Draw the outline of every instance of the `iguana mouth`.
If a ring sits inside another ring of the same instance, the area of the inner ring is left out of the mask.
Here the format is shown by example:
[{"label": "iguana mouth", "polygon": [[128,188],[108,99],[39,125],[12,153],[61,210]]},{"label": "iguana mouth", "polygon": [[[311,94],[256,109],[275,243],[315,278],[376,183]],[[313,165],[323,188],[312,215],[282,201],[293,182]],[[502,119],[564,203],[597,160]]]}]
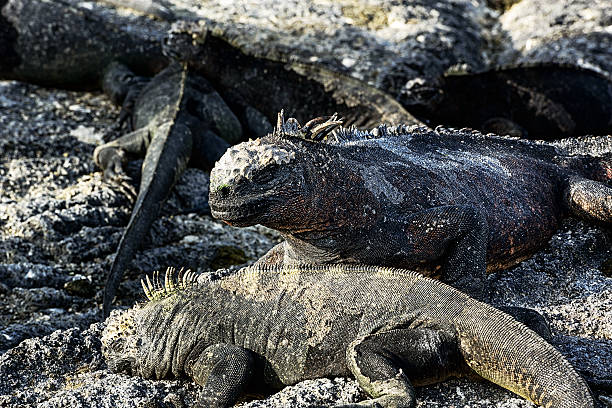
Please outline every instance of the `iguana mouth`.
[{"label": "iguana mouth", "polygon": [[209,194],[209,204],[211,211],[213,217],[231,224],[243,226],[251,225],[262,222],[265,216],[275,212],[271,208],[277,205],[283,205],[285,200],[277,195],[277,189],[270,185],[262,188],[262,192],[255,194],[247,194],[240,189],[231,191],[227,190],[211,190]]},{"label": "iguana mouth", "polygon": [[238,226],[245,226],[257,223],[256,221],[251,221],[256,219],[266,212],[265,210],[269,205],[269,200],[264,197],[259,197],[254,199],[245,201],[224,200],[221,202],[214,202],[211,200],[209,204],[211,209],[212,216],[231,225]]},{"label": "iguana mouth", "polygon": [[255,223],[248,222],[249,219],[254,218],[257,214],[254,213],[240,214],[237,215],[237,209],[227,210],[215,210],[211,208],[211,212],[213,217],[222,221],[229,225],[236,226],[247,226]]}]

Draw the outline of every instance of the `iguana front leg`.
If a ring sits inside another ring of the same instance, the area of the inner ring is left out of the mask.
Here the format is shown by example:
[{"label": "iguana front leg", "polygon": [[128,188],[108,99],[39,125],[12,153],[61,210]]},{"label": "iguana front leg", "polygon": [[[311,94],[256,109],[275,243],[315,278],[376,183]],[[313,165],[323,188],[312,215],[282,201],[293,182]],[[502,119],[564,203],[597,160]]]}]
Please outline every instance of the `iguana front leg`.
[{"label": "iguana front leg", "polygon": [[124,171],[124,166],[127,164],[128,156],[144,156],[151,141],[152,135],[148,127],[144,127],[130,133],[110,142],[97,147],[94,151],[93,157],[94,161],[103,171],[105,181],[114,183],[118,185],[123,193],[127,195],[133,200],[136,195],[134,190],[129,182],[129,178]]},{"label": "iguana front leg", "polygon": [[400,256],[417,262],[432,263],[442,262],[442,280],[480,300],[485,296],[486,253],[488,238],[488,225],[484,212],[477,208],[470,206],[444,206],[430,209],[407,216],[399,224],[392,228],[401,231],[395,235],[399,238]]},{"label": "iguana front leg", "polygon": [[185,364],[185,373],[197,383],[204,386],[197,405],[199,407],[223,408],[231,406],[239,397],[252,378],[254,370],[255,359],[251,351],[235,345],[219,343],[203,348],[197,347],[190,353]]}]

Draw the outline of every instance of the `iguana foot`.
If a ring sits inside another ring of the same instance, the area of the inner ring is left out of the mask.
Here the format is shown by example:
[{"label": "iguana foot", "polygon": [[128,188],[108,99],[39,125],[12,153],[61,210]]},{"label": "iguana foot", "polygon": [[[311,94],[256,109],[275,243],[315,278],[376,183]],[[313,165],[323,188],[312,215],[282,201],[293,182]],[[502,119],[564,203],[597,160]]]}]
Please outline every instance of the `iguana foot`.
[{"label": "iguana foot", "polygon": [[117,187],[120,192],[128,197],[133,203],[137,196],[137,192],[130,177],[125,173],[124,168],[128,160],[127,154],[137,155],[145,153],[150,141],[150,133],[148,128],[144,127],[103,145],[96,147],[93,154],[93,158],[96,165],[102,169],[104,173],[104,180],[109,183]]},{"label": "iguana foot", "polygon": [[112,180],[112,184],[114,185],[119,192],[126,196],[131,203],[134,203],[137,197],[137,192],[133,184],[133,180],[128,176],[124,174],[116,177]]},{"label": "iguana foot", "polygon": [[124,151],[113,147],[106,147],[104,145],[96,148],[94,152],[94,161],[103,169],[104,177],[104,181],[116,187],[118,191],[127,197],[132,202],[134,202],[137,196],[137,192],[133,186],[131,178],[124,172],[123,167],[127,162]]},{"label": "iguana foot", "polygon": [[96,164],[103,169],[104,177],[105,181],[110,181],[118,177],[124,173],[123,167],[127,162],[126,156],[124,151],[113,147],[109,147],[105,145],[97,147],[94,151],[93,157]]},{"label": "iguana foot", "polygon": [[612,225],[612,187],[597,181],[581,178],[574,178],[569,181],[568,186],[565,192],[565,198],[570,211],[579,217],[587,220],[608,225]]},{"label": "iguana foot", "polygon": [[408,318],[396,328],[383,329],[379,332],[358,338],[349,345],[346,354],[347,364],[361,387],[374,399],[353,405],[357,407],[376,407],[374,406],[412,408],[416,406],[415,390],[408,378],[420,378],[427,372],[434,370],[444,371],[456,366],[458,356],[456,346],[456,339],[450,328],[442,327],[426,318],[417,324],[412,316]]},{"label": "iguana foot", "polygon": [[222,408],[232,406],[253,377],[254,358],[251,351],[233,344],[217,343],[204,348],[197,347],[190,353],[185,364],[185,373],[197,383],[204,386],[198,402],[196,406],[204,408],[217,407]]}]

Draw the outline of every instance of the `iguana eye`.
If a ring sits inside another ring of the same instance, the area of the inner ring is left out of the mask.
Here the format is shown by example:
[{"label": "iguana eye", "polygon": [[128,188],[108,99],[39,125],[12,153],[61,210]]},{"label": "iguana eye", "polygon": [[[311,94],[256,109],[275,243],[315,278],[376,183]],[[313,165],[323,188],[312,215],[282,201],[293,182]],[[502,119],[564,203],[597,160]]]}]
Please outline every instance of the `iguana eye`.
[{"label": "iguana eye", "polygon": [[255,172],[253,176],[253,182],[258,183],[263,183],[269,181],[274,178],[274,176],[279,168],[279,164],[269,164],[259,171]]},{"label": "iguana eye", "polygon": [[126,83],[127,84],[131,83],[134,77],[134,76],[130,74],[125,74],[127,75],[122,75],[120,79],[119,79],[122,83]]}]

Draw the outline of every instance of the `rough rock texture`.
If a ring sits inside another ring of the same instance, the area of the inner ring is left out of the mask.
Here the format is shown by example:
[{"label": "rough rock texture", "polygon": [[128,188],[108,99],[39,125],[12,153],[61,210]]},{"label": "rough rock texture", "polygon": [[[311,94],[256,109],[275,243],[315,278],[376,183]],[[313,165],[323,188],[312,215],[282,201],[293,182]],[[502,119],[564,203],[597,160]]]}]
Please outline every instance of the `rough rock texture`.
[{"label": "rough rock texture", "polygon": [[3,57],[0,61],[0,78],[13,79],[75,89],[99,89],[103,72],[111,61],[119,60],[134,69],[149,75],[160,70],[168,61],[162,54],[160,42],[168,27],[168,23],[153,20],[144,16],[106,7],[94,1],[62,0],[0,0],[0,47]]},{"label": "rough rock texture", "polygon": [[[99,337],[102,324],[89,325],[99,319],[102,283],[132,206],[126,197],[103,182],[90,157],[104,130],[117,119],[118,110],[101,94],[54,91],[14,82],[0,82],[0,353],[0,407],[30,406],[83,408],[92,406],[145,407],[149,406],[182,407],[192,403],[197,392],[195,385],[178,381],[151,381],[110,373],[101,359]],[[258,33],[252,43],[236,43],[247,48],[264,40],[269,47],[255,50],[261,54],[303,55],[305,62],[323,61],[330,66],[389,90],[405,100],[430,97],[428,80],[450,69],[478,71],[494,65],[517,62],[561,60],[596,69],[605,74],[612,71],[610,59],[610,14],[607,0],[546,2],[538,0],[487,2],[508,10],[500,17],[482,1],[414,2],[414,7],[403,7],[392,2],[349,1],[285,2],[172,0],[175,16],[205,16],[212,27],[238,38],[240,33]],[[612,364],[612,237],[609,231],[569,219],[545,249],[513,269],[489,276],[500,303],[534,307],[549,319],[554,333],[553,342],[577,367],[595,377],[609,377]],[[254,260],[278,241],[271,232],[261,229],[235,230],[204,216],[185,212],[205,196],[206,173],[189,169],[173,191],[142,250],[137,255],[119,291],[118,303],[129,304],[140,297],[139,274],[172,265],[185,265],[201,271]],[[520,398],[490,384],[455,379],[439,385],[416,389],[420,407],[534,407]],[[306,406],[362,398],[353,380],[320,379],[292,386],[266,399],[245,404],[250,407]],[[139,162],[129,166],[132,179],[139,180]],[[95,3],[84,1],[78,4],[97,10]],[[120,8],[117,13],[132,21],[127,11]]]},{"label": "rough rock texture", "polygon": [[[131,204],[125,196],[103,182],[91,159],[94,146],[84,141],[99,141],[104,129],[116,119],[118,111],[101,95],[48,90],[13,82],[2,82],[1,87],[0,149],[1,153],[0,180],[2,191],[0,199],[0,245],[3,255],[0,271],[2,324],[0,340],[0,350],[4,350],[33,335],[45,335],[58,328],[85,327],[99,318],[97,304],[101,285],[131,208]],[[209,218],[184,211],[206,200],[208,177],[203,171],[191,170],[185,173],[153,227],[145,246],[132,262],[132,279],[137,278],[139,272],[181,263],[198,270],[223,267],[257,259],[274,241],[253,231],[226,228]],[[134,280],[121,287],[120,299],[135,299],[140,290]],[[133,180],[138,180],[139,162],[128,168]],[[246,241],[253,243],[247,248],[241,244]]]},{"label": "rough rock texture", "polygon": [[[308,64],[363,80],[387,92],[419,120],[433,127],[439,124],[475,128],[485,132],[514,132],[530,138],[554,139],[560,135],[568,136],[588,133],[601,134],[603,128],[612,126],[609,110],[612,92],[610,62],[610,24],[607,1],[583,2],[567,1],[548,3],[537,0],[523,0],[501,12],[488,7],[486,1],[383,2],[379,5],[363,0],[332,2],[323,0],[315,3],[291,2],[266,2],[263,8],[260,2],[245,0],[235,2],[175,0],[178,17],[198,16],[200,27],[186,29],[178,23],[174,29],[188,31],[190,42],[203,43],[203,32],[212,32],[250,56],[261,56],[284,63],[293,70],[330,88],[341,88],[328,83],[328,75],[314,75],[296,66]],[[201,56],[207,76],[214,77],[215,65]],[[572,102],[578,93],[585,102],[584,112]],[[500,126],[499,118],[508,119],[519,126]],[[594,120],[584,122],[575,116],[589,116]],[[462,105],[463,112],[451,108]]]},{"label": "rough rock texture", "polygon": [[250,0],[228,2],[216,0],[171,0],[177,18],[197,17],[209,28],[248,54],[283,60],[317,63],[337,72],[342,72],[370,83],[389,92],[405,105],[426,103],[437,94],[437,80],[445,73],[477,72],[499,67],[546,62],[562,63],[594,70],[610,78],[612,74],[610,16],[608,1],[567,0],[551,2],[540,0],[413,1],[405,3],[390,1],[346,0],[336,1],[322,0],[306,3],[295,0],[281,2]]},{"label": "rough rock texture", "polygon": [[[94,144],[118,112],[103,95],[50,90],[14,82],[0,82],[0,184],[0,245],[3,254],[0,266],[0,350],[6,350],[0,357],[0,407],[27,406],[62,407],[116,406],[121,407],[161,406],[181,407],[194,401],[198,387],[178,381],[155,382],[109,373],[100,355],[99,335],[102,324],[89,325],[99,319],[102,281],[132,206],[126,198],[102,182],[101,174],[89,160]],[[547,248],[512,270],[499,272],[489,277],[500,303],[534,307],[550,319],[554,334],[553,342],[579,368],[598,378],[609,377],[612,363],[612,281],[609,270],[612,237],[610,232],[569,219]],[[127,304],[142,298],[138,282],[139,274],[172,265],[186,265],[200,271],[255,260],[277,241],[272,233],[262,229],[233,229],[199,214],[182,213],[205,194],[206,174],[195,169],[186,172],[157,220],[143,250],[138,253],[119,291],[118,303]],[[456,380],[416,390],[420,407],[531,407],[530,403],[488,383]],[[320,379],[291,386],[267,399],[248,402],[249,407],[309,406],[334,402],[358,400],[363,397],[352,379]],[[138,181],[139,162],[129,167],[130,175]]]},{"label": "rough rock texture", "polygon": [[507,36],[506,50],[499,56],[499,65],[522,63],[551,62],[566,63],[594,70],[612,79],[612,19],[609,0],[590,1],[586,0],[563,0],[552,2],[541,0],[521,0],[500,17],[501,29]]}]

